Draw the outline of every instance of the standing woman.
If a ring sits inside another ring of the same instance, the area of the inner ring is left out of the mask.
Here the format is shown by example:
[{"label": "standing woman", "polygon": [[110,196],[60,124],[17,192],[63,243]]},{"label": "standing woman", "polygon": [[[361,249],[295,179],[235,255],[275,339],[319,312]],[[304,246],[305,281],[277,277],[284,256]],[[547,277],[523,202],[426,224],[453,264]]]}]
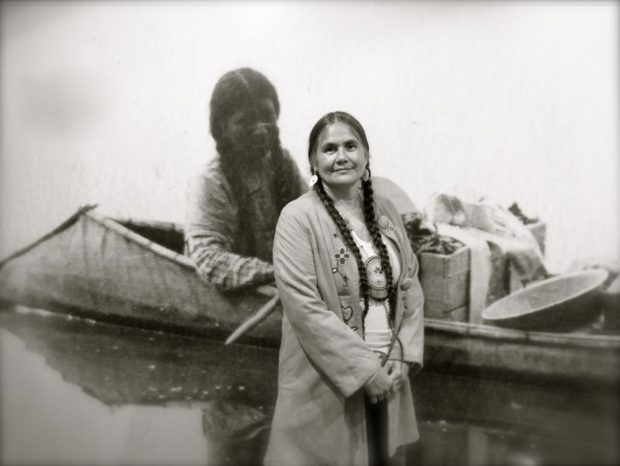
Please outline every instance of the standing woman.
[{"label": "standing woman", "polygon": [[419,438],[408,373],[421,368],[423,351],[423,296],[417,276],[418,264],[409,244],[400,216],[390,201],[373,191],[369,165],[369,146],[363,127],[353,116],[343,112],[332,112],[321,118],[310,132],[308,152],[312,175],[313,189],[285,207],[279,219],[274,240],[274,272],[284,311],[279,364],[278,395],[265,463],[276,465],[371,465],[404,463],[404,448],[399,448]]}]

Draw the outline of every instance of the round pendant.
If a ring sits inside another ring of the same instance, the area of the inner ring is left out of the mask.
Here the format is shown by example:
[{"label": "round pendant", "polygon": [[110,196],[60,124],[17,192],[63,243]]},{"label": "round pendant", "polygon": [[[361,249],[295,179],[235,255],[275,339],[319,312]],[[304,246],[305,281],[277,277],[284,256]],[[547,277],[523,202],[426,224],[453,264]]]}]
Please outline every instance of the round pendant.
[{"label": "round pendant", "polygon": [[385,300],[388,296],[387,278],[382,266],[380,258],[377,256],[372,256],[366,260],[365,265],[366,268],[370,295],[374,300]]}]

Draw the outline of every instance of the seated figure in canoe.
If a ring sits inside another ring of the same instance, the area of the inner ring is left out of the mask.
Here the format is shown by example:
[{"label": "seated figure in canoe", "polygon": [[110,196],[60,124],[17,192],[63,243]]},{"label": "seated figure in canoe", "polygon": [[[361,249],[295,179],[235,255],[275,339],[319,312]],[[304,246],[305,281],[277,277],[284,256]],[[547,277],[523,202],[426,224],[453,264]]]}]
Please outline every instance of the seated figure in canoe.
[{"label": "seated figure in canoe", "polygon": [[273,236],[280,211],[289,202],[307,190],[307,186],[290,154],[281,146],[277,123],[280,107],[276,90],[270,81],[258,71],[248,68],[242,68],[225,73],[216,84],[210,102],[210,130],[216,144],[217,154],[200,173],[193,177],[188,188],[185,232],[187,253],[192,259],[200,276],[206,281],[227,290],[270,283],[274,281],[272,261]]}]

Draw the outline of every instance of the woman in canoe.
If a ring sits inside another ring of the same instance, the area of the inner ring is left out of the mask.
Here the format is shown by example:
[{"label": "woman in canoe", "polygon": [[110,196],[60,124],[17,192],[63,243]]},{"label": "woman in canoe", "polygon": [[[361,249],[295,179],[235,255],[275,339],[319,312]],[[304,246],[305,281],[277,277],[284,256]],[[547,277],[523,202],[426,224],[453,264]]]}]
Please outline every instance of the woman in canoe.
[{"label": "woman in canoe", "polygon": [[404,463],[404,446],[419,438],[408,374],[421,368],[423,348],[423,297],[417,275],[418,263],[410,247],[401,218],[389,200],[373,192],[369,163],[369,146],[363,127],[353,116],[343,112],[332,112],[321,118],[310,132],[308,153],[312,175],[313,189],[287,205],[279,218],[274,241],[274,272],[284,312],[279,364],[278,395],[265,463],[271,465],[371,465]]},{"label": "woman in canoe", "polygon": [[281,146],[277,124],[280,106],[275,87],[262,73],[250,68],[242,68],[225,73],[215,86],[210,102],[210,129],[216,144],[217,154],[190,182],[187,194],[186,229],[187,252],[194,262],[198,275],[207,282],[227,290],[273,283],[272,251],[274,230],[282,207],[305,191],[307,186],[289,152]]}]

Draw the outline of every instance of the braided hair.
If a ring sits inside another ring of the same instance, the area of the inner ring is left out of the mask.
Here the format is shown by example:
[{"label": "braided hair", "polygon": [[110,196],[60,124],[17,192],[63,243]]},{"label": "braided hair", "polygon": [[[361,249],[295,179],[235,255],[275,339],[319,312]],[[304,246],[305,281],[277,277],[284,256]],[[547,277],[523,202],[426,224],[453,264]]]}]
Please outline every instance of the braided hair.
[{"label": "braided hair", "polygon": [[[366,181],[362,180],[364,220],[365,225],[371,235],[373,246],[379,253],[380,262],[387,279],[389,311],[388,319],[390,327],[393,327],[394,320],[395,300],[394,278],[387,249],[381,237],[381,233],[377,222],[374,201],[374,194],[370,176]],[[355,257],[360,277],[360,293],[364,301],[362,320],[363,326],[369,307],[369,288],[368,275],[359,248],[353,238],[350,230],[346,222],[336,207],[333,201],[326,192],[320,177],[314,185],[314,189],[337,227],[343,241]],[[319,136],[326,127],[337,122],[346,123],[356,135],[369,154],[369,144],[364,129],[357,119],[345,112],[338,111],[328,113],[319,120],[312,129],[309,138],[308,153],[312,174],[316,174],[312,168],[312,162],[317,146]],[[366,168],[370,172],[368,164]]]},{"label": "braided hair", "polygon": [[[226,133],[226,124],[230,117],[239,109],[246,108],[258,107],[264,99],[269,99],[273,104],[276,116],[280,114],[280,105],[276,90],[272,83],[261,73],[251,68],[240,68],[226,73],[219,79],[213,91],[209,105],[210,109],[209,123],[211,133],[216,143],[216,148],[219,155],[223,173],[228,182],[235,187],[242,186],[240,182],[247,170],[242,169],[249,163],[245,154],[236,154],[232,143]],[[285,205],[300,194],[297,179],[292,179],[287,170],[284,152],[281,145],[277,127],[271,129],[272,135],[272,146],[270,147],[272,162],[273,180],[272,187],[279,212]],[[233,189],[236,196],[240,195],[239,189]],[[238,204],[243,208],[243,203]]]}]

